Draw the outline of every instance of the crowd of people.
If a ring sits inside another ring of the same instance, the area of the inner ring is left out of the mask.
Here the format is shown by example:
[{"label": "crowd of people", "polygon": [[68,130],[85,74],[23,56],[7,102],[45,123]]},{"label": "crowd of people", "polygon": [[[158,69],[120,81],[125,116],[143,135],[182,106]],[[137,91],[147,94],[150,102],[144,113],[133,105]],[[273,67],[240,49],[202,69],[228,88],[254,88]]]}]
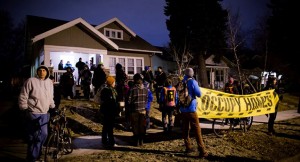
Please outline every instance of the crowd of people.
[{"label": "crowd of people", "polygon": [[[182,82],[186,82],[188,93],[191,98],[191,102],[187,107],[183,107],[178,104],[178,92],[171,79],[168,78],[162,67],[158,67],[154,75],[150,66],[145,66],[144,72],[134,74],[133,80],[129,80],[127,75],[124,70],[123,66],[119,63],[115,65],[116,76],[107,76],[105,72],[103,63],[99,63],[94,69],[94,74],[93,76],[87,64],[83,63],[81,57],[76,65],[79,72],[79,79],[84,91],[84,98],[90,99],[90,85],[93,84],[95,94],[102,87],[100,96],[101,100],[99,107],[100,112],[103,117],[102,144],[106,147],[114,147],[116,144],[114,137],[114,127],[118,116],[123,106],[125,109],[125,118],[128,128],[133,134],[133,145],[140,146],[144,145],[144,140],[147,131],[150,127],[150,114],[152,102],[154,102],[154,92],[156,96],[156,101],[162,114],[162,122],[164,134],[171,134],[174,126],[173,115],[176,110],[180,112],[182,123],[181,123],[183,139],[186,148],[185,153],[190,153],[195,151],[192,147],[191,143],[190,130],[194,131],[199,157],[207,157],[208,153],[202,138],[201,130],[197,113],[197,102],[196,97],[201,97],[201,93],[199,84],[194,78],[194,72],[192,68],[185,69]],[[41,150],[48,134],[47,125],[49,118],[50,109],[58,109],[60,102],[60,96],[64,96],[67,99],[71,100],[74,98],[72,88],[75,83],[73,72],[75,71],[70,67],[65,67],[66,71],[61,77],[59,86],[63,89],[55,87],[53,83],[54,77],[50,75],[48,68],[42,65],[37,70],[37,77],[33,77],[26,80],[22,88],[19,97],[19,107],[26,113],[26,125],[28,137],[27,161],[33,161],[38,160],[41,155]],[[238,86],[231,75],[228,82],[225,86],[224,92],[228,93],[239,94]],[[274,113],[270,114],[268,128],[270,136],[276,133],[273,127],[277,111]],[[275,89],[277,92],[276,77],[269,80],[265,90]],[[245,89],[250,88],[245,85]]]}]

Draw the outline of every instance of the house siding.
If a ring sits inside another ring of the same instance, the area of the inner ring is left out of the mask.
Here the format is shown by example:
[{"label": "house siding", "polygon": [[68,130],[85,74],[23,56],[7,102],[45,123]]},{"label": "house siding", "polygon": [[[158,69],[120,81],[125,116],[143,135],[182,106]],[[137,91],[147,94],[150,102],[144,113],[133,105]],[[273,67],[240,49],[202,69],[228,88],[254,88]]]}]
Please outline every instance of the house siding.
[{"label": "house siding", "polygon": [[93,37],[82,30],[78,27],[77,26],[73,26],[73,27],[67,29],[52,35],[46,38],[45,39],[45,45],[67,46],[76,47],[80,47],[98,49],[102,49],[106,50],[106,47],[102,45],[100,41],[98,41],[95,39],[93,39]]}]

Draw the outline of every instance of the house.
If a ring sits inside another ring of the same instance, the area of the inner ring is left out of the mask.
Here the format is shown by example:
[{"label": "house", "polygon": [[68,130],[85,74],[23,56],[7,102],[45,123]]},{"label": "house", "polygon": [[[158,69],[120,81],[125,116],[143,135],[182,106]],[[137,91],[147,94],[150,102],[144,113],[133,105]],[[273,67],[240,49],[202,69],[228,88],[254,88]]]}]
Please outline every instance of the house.
[{"label": "house", "polygon": [[[43,63],[46,66],[50,67],[57,82],[61,73],[62,73],[66,70],[58,70],[58,65],[61,59],[65,64],[68,61],[75,67],[76,62],[81,58],[85,62],[93,61],[93,65],[102,62],[111,75],[115,76],[115,65],[118,63],[122,64],[126,73],[131,77],[136,73],[141,73],[145,66],[151,66],[151,58],[153,55],[162,53],[161,51],[136,34],[117,18],[113,18],[99,25],[92,25],[80,18],[70,21],[65,21],[28,15],[26,25],[26,51],[27,61],[30,66],[31,76],[35,75],[36,68]],[[74,74],[76,78],[78,73],[76,67]]]},{"label": "house", "polygon": [[213,59],[214,59],[215,56],[213,55],[209,55],[205,60],[206,68],[208,79],[208,83],[211,89],[215,89],[217,90],[224,89],[225,83],[228,82],[228,76],[229,76],[231,71],[231,67],[232,67],[236,66],[229,60],[226,57],[222,56],[219,63],[215,63]]},{"label": "house", "polygon": [[[234,76],[236,74],[234,71],[236,65],[226,58],[226,57],[222,56],[219,63],[214,62],[214,55],[210,55],[205,58],[206,70],[207,71],[208,83],[211,89],[218,89],[216,90],[224,89],[225,84],[228,80],[228,76],[233,74],[234,72]],[[156,47],[159,49],[164,53],[160,54],[156,54],[156,55],[152,57],[153,67],[162,66],[166,73],[169,74],[171,73],[177,75],[178,73],[178,68],[176,63],[170,54],[169,55],[167,51],[165,48],[161,47]],[[198,73],[197,69],[198,67],[195,62],[192,63],[188,66],[193,68],[195,72],[195,77],[198,81],[199,80]]]}]

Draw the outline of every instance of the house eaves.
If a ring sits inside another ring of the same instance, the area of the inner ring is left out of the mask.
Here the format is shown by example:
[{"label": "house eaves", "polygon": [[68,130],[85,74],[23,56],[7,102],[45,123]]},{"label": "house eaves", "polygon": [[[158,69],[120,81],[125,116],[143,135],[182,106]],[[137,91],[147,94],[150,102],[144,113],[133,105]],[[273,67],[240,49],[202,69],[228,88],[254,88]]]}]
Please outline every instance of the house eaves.
[{"label": "house eaves", "polygon": [[157,48],[146,41],[137,35],[136,36],[136,37],[131,38],[131,40],[130,41],[126,41],[114,39],[111,39],[114,43],[118,45],[119,49],[120,50],[136,52],[140,52],[155,53],[162,53],[162,51]]},{"label": "house eaves", "polygon": [[133,36],[136,37],[136,34],[131,30],[129,29],[131,28],[129,28],[117,18],[115,18],[117,17],[113,18],[95,27],[95,29],[99,30],[101,28],[106,26],[107,25],[112,23],[116,21],[118,24],[119,24],[127,31]]},{"label": "house eaves", "polygon": [[116,44],[108,38],[106,37],[96,29],[84,20],[82,18],[78,18],[74,20],[57,27],[54,28],[38,35],[37,35],[32,39],[33,43],[34,43],[47,37],[57,33],[61,31],[69,28],[76,25],[81,23],[82,24],[88,29],[95,34],[105,42],[116,50],[120,49],[119,48],[117,44]]}]

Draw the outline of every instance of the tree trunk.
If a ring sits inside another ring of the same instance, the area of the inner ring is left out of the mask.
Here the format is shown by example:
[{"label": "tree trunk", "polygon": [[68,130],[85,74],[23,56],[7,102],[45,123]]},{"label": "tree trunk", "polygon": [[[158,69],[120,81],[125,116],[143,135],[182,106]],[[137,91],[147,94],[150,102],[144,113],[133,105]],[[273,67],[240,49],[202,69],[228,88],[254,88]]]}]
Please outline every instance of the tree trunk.
[{"label": "tree trunk", "polygon": [[204,55],[204,51],[203,53],[201,52],[198,56],[198,72],[199,78],[198,82],[199,82],[201,87],[208,88],[209,88],[207,75],[205,62]]}]

